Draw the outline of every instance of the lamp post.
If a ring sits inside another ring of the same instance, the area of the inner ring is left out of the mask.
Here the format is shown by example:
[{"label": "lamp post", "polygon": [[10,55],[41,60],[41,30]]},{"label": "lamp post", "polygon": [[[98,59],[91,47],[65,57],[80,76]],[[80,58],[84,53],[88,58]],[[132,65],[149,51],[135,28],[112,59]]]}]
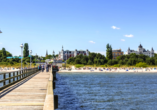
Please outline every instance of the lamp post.
[{"label": "lamp post", "polygon": [[54,62],[54,63],[56,67],[55,60],[55,52],[53,50]]},{"label": "lamp post", "polygon": [[32,50],[30,50],[30,69],[31,67],[31,58]]},{"label": "lamp post", "polygon": [[21,71],[22,69],[22,56],[23,44],[20,45],[21,49]]}]

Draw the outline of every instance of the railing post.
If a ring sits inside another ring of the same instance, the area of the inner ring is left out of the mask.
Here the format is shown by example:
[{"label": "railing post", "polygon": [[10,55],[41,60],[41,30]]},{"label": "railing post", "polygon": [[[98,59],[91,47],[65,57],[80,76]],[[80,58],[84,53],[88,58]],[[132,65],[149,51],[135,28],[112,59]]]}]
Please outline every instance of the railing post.
[{"label": "railing post", "polygon": [[15,81],[15,77],[14,76],[15,76],[15,72],[13,72],[13,76],[14,78],[13,79],[13,83]]},{"label": "railing post", "polygon": [[[9,73],[9,78],[11,77],[11,73]],[[9,79],[9,84],[10,82],[11,84],[11,79]]]},{"label": "railing post", "polygon": [[[6,77],[4,73],[3,75],[3,79],[6,79]],[[5,80],[3,83],[3,86],[5,86]]]}]

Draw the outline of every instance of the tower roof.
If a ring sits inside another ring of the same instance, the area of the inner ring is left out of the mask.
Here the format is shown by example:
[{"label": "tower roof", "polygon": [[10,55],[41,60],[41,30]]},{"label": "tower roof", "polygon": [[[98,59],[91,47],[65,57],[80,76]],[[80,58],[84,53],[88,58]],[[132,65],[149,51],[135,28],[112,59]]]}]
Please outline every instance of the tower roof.
[{"label": "tower roof", "polygon": [[130,47],[127,49],[130,50]]},{"label": "tower roof", "polygon": [[154,52],[153,46],[152,49]]},{"label": "tower roof", "polygon": [[140,43],[139,48],[142,48],[142,45]]},{"label": "tower roof", "polygon": [[62,45],[62,52],[64,50]]}]

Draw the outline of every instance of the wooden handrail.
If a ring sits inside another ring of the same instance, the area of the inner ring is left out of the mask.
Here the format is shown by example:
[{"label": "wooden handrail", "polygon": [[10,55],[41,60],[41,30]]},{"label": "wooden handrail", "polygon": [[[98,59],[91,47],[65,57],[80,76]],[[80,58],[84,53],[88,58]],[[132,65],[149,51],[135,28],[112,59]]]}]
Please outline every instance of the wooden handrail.
[{"label": "wooden handrail", "polygon": [[11,73],[12,72],[16,72],[24,70],[29,70],[34,69],[36,68],[27,68],[29,69],[24,69],[15,71],[11,71],[2,73],[0,73],[0,75],[3,74]]},{"label": "wooden handrail", "polygon": [[[1,88],[0,86],[0,90],[2,90],[11,85],[29,76],[37,72],[38,70],[39,72],[38,68],[29,68],[31,69],[26,69],[15,71],[10,72],[2,73],[0,75],[3,75],[3,79],[1,80],[0,81],[1,85],[2,83],[3,85]],[[6,78],[6,74],[10,75],[8,76],[10,77]],[[8,84],[6,84],[6,81],[8,81]]]}]

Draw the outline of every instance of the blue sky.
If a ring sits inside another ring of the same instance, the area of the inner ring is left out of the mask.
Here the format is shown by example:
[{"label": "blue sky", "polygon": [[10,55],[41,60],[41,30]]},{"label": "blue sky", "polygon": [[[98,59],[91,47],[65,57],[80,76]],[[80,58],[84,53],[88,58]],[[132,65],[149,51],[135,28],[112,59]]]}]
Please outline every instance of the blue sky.
[{"label": "blue sky", "polygon": [[0,36],[0,48],[4,47],[14,55],[21,55],[20,43],[29,43],[29,48],[34,52],[32,53],[44,56],[47,49],[49,54],[52,54],[53,49],[57,53],[61,50],[62,44],[65,50],[71,50],[80,49],[84,50],[88,49],[92,52],[96,52],[105,53],[107,43],[111,44],[113,49],[117,49],[121,48],[125,53],[129,47],[137,51],[140,41],[143,47],[150,50],[153,46],[155,51],[157,51],[157,5],[157,0],[0,0],[0,29],[3,33]]}]

